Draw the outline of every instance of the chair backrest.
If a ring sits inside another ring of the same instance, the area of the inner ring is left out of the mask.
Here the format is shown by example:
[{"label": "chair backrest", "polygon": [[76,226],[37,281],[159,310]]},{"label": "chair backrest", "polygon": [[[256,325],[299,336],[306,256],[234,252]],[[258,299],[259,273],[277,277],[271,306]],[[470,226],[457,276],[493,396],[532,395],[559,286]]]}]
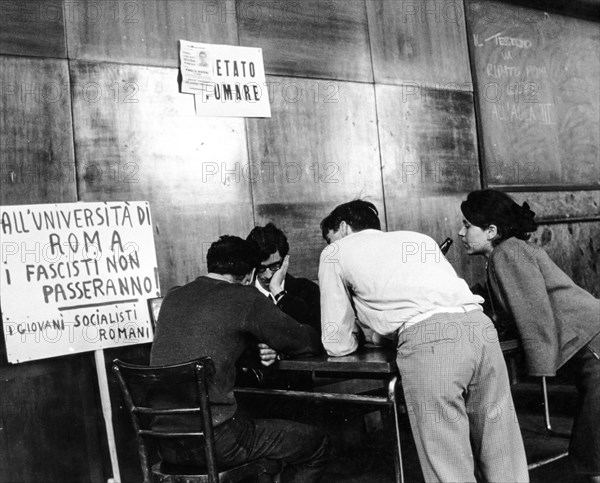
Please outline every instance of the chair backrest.
[{"label": "chair backrest", "polygon": [[[214,364],[208,356],[184,363],[165,366],[143,366],[125,363],[117,359],[113,360],[112,369],[116,376],[136,433],[139,456],[145,483],[150,483],[150,470],[145,438],[158,439],[170,439],[196,438],[204,444],[208,479],[212,483],[218,483],[213,428],[209,403],[207,379],[214,373]],[[177,385],[188,385],[197,391],[197,397],[191,405],[184,407],[162,407],[165,405],[153,403],[162,392],[168,391]],[[154,416],[180,416],[182,415],[196,415],[200,423],[200,432],[191,427],[188,431],[165,431],[152,429]]]}]

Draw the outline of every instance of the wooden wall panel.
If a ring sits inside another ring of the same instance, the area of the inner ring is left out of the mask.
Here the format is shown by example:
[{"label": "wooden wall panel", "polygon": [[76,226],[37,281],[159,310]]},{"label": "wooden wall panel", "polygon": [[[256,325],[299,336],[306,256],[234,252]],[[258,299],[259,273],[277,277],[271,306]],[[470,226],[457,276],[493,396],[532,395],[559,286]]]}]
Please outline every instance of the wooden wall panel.
[{"label": "wooden wall panel", "polygon": [[[256,173],[253,177],[253,195],[257,223],[262,224],[272,220],[287,234],[291,247],[291,273],[316,278],[319,255],[325,244],[320,234],[319,223],[337,204],[357,198],[366,198],[379,207],[382,223],[384,219],[379,153],[377,138],[375,104],[373,86],[364,84],[270,77],[267,81],[280,86],[273,90],[272,119],[248,119],[250,162]],[[286,90],[300,98],[294,103],[285,94]],[[329,92],[328,96],[314,97],[315,92]]]},{"label": "wooden wall panel", "polygon": [[437,85],[447,89],[473,90],[467,49],[463,1],[447,0],[442,1],[436,0],[417,1],[411,0],[366,0],[368,14],[374,74],[376,83],[402,84],[410,81],[418,84]]},{"label": "wooden wall panel", "polygon": [[[420,89],[418,95],[406,96],[402,87],[377,85],[376,89],[384,189],[389,230],[415,230],[431,236],[439,242],[449,236],[458,242],[457,234],[462,219],[459,205],[468,192],[479,188],[479,171],[473,101],[472,94],[463,92]],[[463,276],[471,276],[473,271],[479,272],[479,263],[471,264],[456,242],[448,257]]]},{"label": "wooden wall panel", "polygon": [[[532,241],[543,247],[554,261],[578,284],[596,296],[600,297],[600,221],[575,223],[541,224],[532,236]],[[528,202],[532,209],[536,214],[536,219],[561,219],[595,217],[600,216],[600,191],[582,191],[578,192],[533,192],[509,193],[519,203]]]},{"label": "wooden wall panel", "polygon": [[194,96],[178,93],[177,69],[80,62],[73,62],[70,67],[74,85],[74,109],[75,140],[80,197],[82,201],[146,200],[150,202],[155,226],[155,239],[162,290],[191,280],[205,270],[204,256],[209,244],[223,234],[246,235],[253,225],[249,183],[243,172],[247,157],[244,120],[237,118],[202,118],[194,116]]},{"label": "wooden wall panel", "polygon": [[[0,367],[0,436],[0,483],[49,481],[100,481],[106,478],[102,469],[101,448],[96,420],[101,416],[94,406],[90,406],[90,394],[94,394],[95,373],[88,354],[29,362],[12,366],[5,366],[5,356]],[[4,341],[0,330],[0,341],[4,348]]]},{"label": "wooden wall panel", "polygon": [[533,236],[531,240],[545,249],[554,262],[564,271],[579,285],[591,293],[596,297],[600,299],[600,223],[574,223],[554,225],[541,225]]},{"label": "wooden wall panel", "polygon": [[365,4],[364,0],[347,0],[311,1],[294,0],[283,2],[272,0],[257,2],[253,0],[238,0],[237,4],[240,40],[240,45],[262,48],[267,74],[364,81],[371,82],[373,78],[370,58],[369,37]]},{"label": "wooden wall panel", "polygon": [[64,31],[63,0],[33,1],[3,0],[0,4],[0,54],[62,58],[66,58],[66,47]]},{"label": "wooden wall panel", "polygon": [[74,162],[70,96],[67,61],[61,60],[0,56],[0,76],[2,87],[2,107],[0,111],[0,158],[1,176],[0,204],[15,204],[72,202],[76,200],[76,186]]},{"label": "wooden wall panel", "polygon": [[530,192],[508,193],[511,196],[519,203],[528,202],[531,208],[536,214],[536,219],[564,219],[565,221],[571,218],[588,218],[600,216],[600,191],[561,191],[559,192]]},{"label": "wooden wall panel", "polygon": [[479,187],[479,172],[473,98],[471,93],[425,89],[421,89],[414,95],[407,95],[402,86],[386,86],[378,85],[376,88],[379,123],[386,188],[386,195],[407,192],[429,195],[453,193],[462,193]]},{"label": "wooden wall panel", "polygon": [[116,0],[82,0],[75,2],[67,2],[67,39],[70,59],[97,60],[135,64],[175,67],[179,65],[179,51],[178,40],[182,39],[197,42],[237,45],[237,26],[234,0],[209,1],[205,0],[146,0],[140,1]]}]

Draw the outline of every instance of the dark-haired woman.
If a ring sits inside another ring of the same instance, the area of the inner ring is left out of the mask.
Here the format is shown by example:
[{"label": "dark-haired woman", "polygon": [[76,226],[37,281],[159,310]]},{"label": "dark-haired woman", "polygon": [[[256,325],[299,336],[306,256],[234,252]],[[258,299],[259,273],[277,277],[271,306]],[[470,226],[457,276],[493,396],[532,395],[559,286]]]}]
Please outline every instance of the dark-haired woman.
[{"label": "dark-haired woman", "polygon": [[542,248],[528,242],[531,232],[536,230],[535,216],[526,202],[521,206],[506,194],[495,190],[481,190],[470,193],[461,206],[464,219],[459,235],[469,255],[483,255],[488,259],[487,274],[490,301],[495,312],[501,312],[514,322],[523,346],[529,374],[535,376],[554,376],[559,368],[571,359],[577,365],[576,382],[580,398],[580,406],[574,422],[569,451],[575,470],[587,476],[590,482],[600,483],[600,301],[578,286],[553,262]]}]

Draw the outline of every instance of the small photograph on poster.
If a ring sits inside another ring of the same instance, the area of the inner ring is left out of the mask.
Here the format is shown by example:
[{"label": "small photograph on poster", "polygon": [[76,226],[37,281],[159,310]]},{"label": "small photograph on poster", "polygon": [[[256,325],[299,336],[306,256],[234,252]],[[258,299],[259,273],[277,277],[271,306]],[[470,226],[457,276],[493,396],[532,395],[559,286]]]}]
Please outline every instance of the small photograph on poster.
[{"label": "small photograph on poster", "polygon": [[210,72],[209,70],[210,64],[208,58],[208,54],[206,50],[204,49],[200,49],[198,55],[198,67],[200,70],[201,74],[205,75],[210,76]]},{"label": "small photograph on poster", "polygon": [[200,44],[189,42],[181,41],[180,58],[182,78],[181,93],[200,94],[210,96],[214,95],[214,80],[210,51],[205,47]]}]

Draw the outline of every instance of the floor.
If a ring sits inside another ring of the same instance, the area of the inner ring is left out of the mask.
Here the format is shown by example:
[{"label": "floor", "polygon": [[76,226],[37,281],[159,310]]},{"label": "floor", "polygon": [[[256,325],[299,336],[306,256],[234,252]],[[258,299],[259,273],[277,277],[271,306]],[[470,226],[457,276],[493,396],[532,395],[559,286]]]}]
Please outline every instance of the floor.
[{"label": "floor", "polygon": [[[366,414],[358,409],[331,407],[326,409],[329,415],[328,429],[334,440],[334,458],[323,481],[327,483],[381,483],[394,482],[394,466],[389,433],[383,430],[388,421],[381,420],[381,412],[371,411]],[[529,382],[513,385],[513,394],[520,423],[529,465],[558,458],[554,461],[530,470],[531,483],[584,483],[584,479],[573,474],[566,454],[568,447],[568,438],[546,434],[544,423],[541,390],[536,383]],[[572,386],[549,386],[549,403],[553,428],[556,432],[568,434],[572,425],[573,410],[576,400],[576,392]],[[405,479],[406,483],[418,483],[423,481],[407,420],[403,418],[402,444]]]}]

